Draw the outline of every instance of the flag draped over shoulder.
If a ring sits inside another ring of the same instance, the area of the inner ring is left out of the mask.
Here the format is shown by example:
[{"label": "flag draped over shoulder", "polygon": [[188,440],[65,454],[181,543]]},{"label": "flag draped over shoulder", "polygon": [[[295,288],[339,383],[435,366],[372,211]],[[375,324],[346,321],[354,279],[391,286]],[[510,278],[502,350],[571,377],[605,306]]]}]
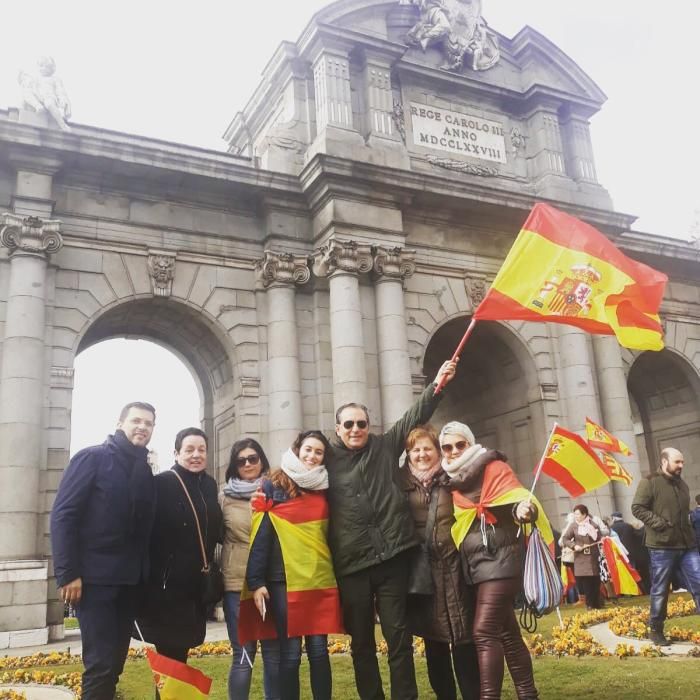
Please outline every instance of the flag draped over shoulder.
[{"label": "flag draped over shoulder", "polygon": [[[343,631],[339,596],[329,548],[327,542],[328,520],[328,505],[324,493],[306,493],[282,503],[275,503],[262,497],[253,498],[253,515],[250,541],[253,542],[264,516],[268,514],[279,540],[284,564],[287,593],[288,637],[295,637],[304,635],[338,633]],[[241,644],[254,640],[277,638],[277,633],[271,613],[263,621],[254,603],[251,593],[245,585],[241,595],[239,623],[239,640]]]},{"label": "flag draped over shoulder", "polygon": [[542,467],[542,471],[555,480],[574,498],[593,490],[597,489],[610,481],[610,476],[608,471],[592,448],[580,436],[558,426],[553,432],[547,447]]},{"label": "flag draped over shoulder", "polygon": [[[476,517],[483,517],[486,524],[493,524],[497,522],[496,516],[488,509],[493,507],[518,503],[528,499],[538,508],[538,516],[535,523],[548,547],[553,551],[553,534],[551,526],[539,501],[518,481],[517,477],[507,463],[495,459],[485,467],[479,503],[473,502],[457,491],[452,491],[455,520],[451,532],[456,546],[458,549],[471,528]],[[525,525],[526,534],[530,526]]]},{"label": "flag draped over shoulder", "polygon": [[622,346],[639,350],[659,350],[663,348],[663,333],[658,314],[667,281],[666,275],[627,257],[603,234],[585,222],[543,203],[538,203],[533,208],[485,298],[474,313],[474,320],[520,320],[557,322],[576,326],[590,333],[615,335]]},{"label": "flag draped over shoulder", "polygon": [[601,426],[595,423],[588,416],[586,419],[586,431],[589,445],[594,448],[600,449],[609,452],[621,453],[626,456],[632,456],[630,448],[623,442],[614,436]]},{"label": "flag draped over shoulder", "polygon": [[147,649],[146,654],[149,664],[152,670],[156,686],[161,700],[204,700],[209,697],[212,680],[197,669],[163,655],[157,653],[151,649]]}]

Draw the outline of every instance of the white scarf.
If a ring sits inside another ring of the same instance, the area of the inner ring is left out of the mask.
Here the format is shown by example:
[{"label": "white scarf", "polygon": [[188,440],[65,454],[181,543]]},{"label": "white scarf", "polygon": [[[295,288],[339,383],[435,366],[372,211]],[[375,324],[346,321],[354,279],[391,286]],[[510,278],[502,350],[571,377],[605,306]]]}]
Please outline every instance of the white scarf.
[{"label": "white scarf", "polygon": [[451,479],[457,477],[460,472],[466,469],[474,463],[477,458],[484,454],[487,450],[479,444],[475,444],[465,450],[460,457],[450,463],[443,456],[442,465],[443,470],[449,475]]},{"label": "white scarf", "polygon": [[323,464],[310,469],[302,463],[298,457],[290,448],[282,455],[281,464],[282,471],[294,481],[300,488],[308,490],[324,490],[328,489],[328,476],[326,468]]}]

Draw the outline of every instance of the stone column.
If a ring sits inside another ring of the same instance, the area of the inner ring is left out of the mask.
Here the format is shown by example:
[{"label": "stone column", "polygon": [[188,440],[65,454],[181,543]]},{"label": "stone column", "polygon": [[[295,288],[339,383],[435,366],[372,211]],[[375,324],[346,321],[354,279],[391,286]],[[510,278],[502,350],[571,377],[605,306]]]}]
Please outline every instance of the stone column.
[{"label": "stone column", "polygon": [[363,324],[359,288],[359,274],[369,272],[373,264],[370,246],[352,241],[332,240],[314,252],[314,272],[318,277],[329,277],[330,316],[334,402],[336,408],[347,402],[367,403],[367,394]]},{"label": "stone column", "polygon": [[[563,391],[567,412],[567,421],[564,427],[585,437],[585,418],[589,417],[598,423],[600,413],[593,373],[593,362],[589,348],[587,334],[575,327],[562,324],[558,325],[559,349],[563,386]],[[588,493],[581,497],[581,501],[587,504],[593,512],[602,516],[615,510],[612,489],[608,486],[604,486],[592,493]]]},{"label": "stone column", "polygon": [[263,259],[258,262],[257,267],[259,278],[266,291],[267,302],[268,394],[268,434],[269,456],[274,467],[279,466],[280,455],[287,449],[303,426],[303,415],[295,298],[295,284],[305,284],[311,278],[307,257],[272,251],[265,251]]},{"label": "stone column", "polygon": [[0,365],[0,579],[3,592],[0,618],[0,648],[46,643],[48,637],[47,616],[48,563],[43,556],[39,542],[40,484],[39,476],[45,447],[42,426],[44,405],[43,396],[45,361],[46,276],[48,257],[62,247],[59,221],[5,213],[0,218],[0,245],[10,249],[9,279],[2,361]]},{"label": "stone column", "polygon": [[390,249],[379,247],[375,250],[374,267],[377,277],[375,285],[377,336],[383,427],[386,431],[409,408],[413,400],[412,380],[409,356],[403,285],[404,278],[412,275],[415,271],[414,252],[398,248]]},{"label": "stone column", "polygon": [[[636,450],[636,439],[632,423],[630,401],[620,347],[614,336],[593,336],[593,347],[597,371],[603,427],[627,444],[632,450]],[[631,519],[631,505],[637,485],[641,477],[641,472],[638,456],[634,454],[630,456],[615,455],[616,459],[629,471],[634,480],[630,487],[621,482],[613,482],[613,488],[617,509],[621,511],[627,520]]]}]

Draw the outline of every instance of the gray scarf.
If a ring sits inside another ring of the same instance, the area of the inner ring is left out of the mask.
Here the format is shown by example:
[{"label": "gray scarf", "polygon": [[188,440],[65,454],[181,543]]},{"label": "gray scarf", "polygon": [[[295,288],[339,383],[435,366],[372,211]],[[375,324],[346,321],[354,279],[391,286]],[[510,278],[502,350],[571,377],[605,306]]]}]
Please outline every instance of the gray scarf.
[{"label": "gray scarf", "polygon": [[282,471],[294,481],[300,488],[315,491],[328,489],[328,475],[325,465],[320,465],[311,469],[302,464],[298,457],[290,448],[282,455],[281,464]]},{"label": "gray scarf", "polygon": [[255,492],[261,487],[263,476],[251,481],[244,480],[234,477],[230,478],[223,488],[223,493],[227,496],[242,500],[250,500]]},{"label": "gray scarf", "polygon": [[451,479],[457,477],[460,472],[465,470],[488,450],[479,444],[475,444],[466,449],[459,458],[448,464],[446,458],[442,458],[442,469],[449,475]]}]

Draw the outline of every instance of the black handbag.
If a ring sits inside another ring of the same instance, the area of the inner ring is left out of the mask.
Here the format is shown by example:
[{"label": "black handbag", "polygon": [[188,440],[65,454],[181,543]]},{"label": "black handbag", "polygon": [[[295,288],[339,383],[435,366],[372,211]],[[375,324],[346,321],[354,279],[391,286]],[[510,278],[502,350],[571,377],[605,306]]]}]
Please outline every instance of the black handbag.
[{"label": "black handbag", "polygon": [[408,594],[415,595],[434,595],[434,587],[429,545],[435,525],[439,495],[439,488],[435,487],[431,490],[429,509],[425,529],[425,541],[414,550],[408,580]]},{"label": "black handbag", "polygon": [[201,571],[202,575],[201,588],[201,603],[206,606],[212,605],[217,603],[223,598],[224,590],[224,583],[222,571],[217,563],[208,561],[205,547],[198,516],[192,500],[182,479],[177,472],[172,471],[179,481],[190,505],[192,509],[198,535],[203,563]]}]

